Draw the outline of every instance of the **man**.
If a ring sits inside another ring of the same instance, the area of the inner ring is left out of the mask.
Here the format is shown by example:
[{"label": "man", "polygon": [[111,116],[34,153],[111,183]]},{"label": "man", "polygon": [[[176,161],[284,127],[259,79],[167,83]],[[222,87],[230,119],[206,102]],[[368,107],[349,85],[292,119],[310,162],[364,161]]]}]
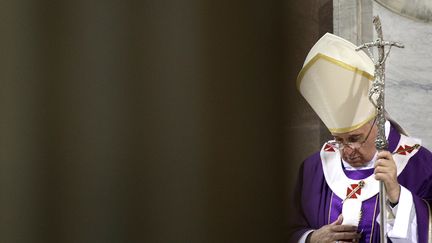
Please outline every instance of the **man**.
[{"label": "man", "polygon": [[420,140],[409,137],[399,125],[387,116],[385,127],[386,137],[389,143],[388,151],[376,151],[375,142],[378,131],[376,123],[376,110],[368,98],[368,93],[373,81],[374,65],[369,57],[363,52],[355,52],[355,45],[335,35],[325,34],[314,46],[309,53],[297,81],[298,89],[333,135],[334,140],[325,143],[320,151],[305,160],[301,166],[296,191],[294,216],[290,228],[290,242],[379,242],[379,185],[380,180],[384,183],[387,195],[387,237],[393,242],[431,242],[432,227],[429,204],[432,200],[432,154],[422,146]]}]

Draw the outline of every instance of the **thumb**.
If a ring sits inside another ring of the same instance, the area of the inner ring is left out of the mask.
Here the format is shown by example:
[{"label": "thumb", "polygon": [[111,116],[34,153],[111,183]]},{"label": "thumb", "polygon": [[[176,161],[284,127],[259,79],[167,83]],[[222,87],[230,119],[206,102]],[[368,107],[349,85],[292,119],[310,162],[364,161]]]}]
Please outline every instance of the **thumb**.
[{"label": "thumb", "polygon": [[343,218],[342,214],[340,214],[337,219],[336,221],[335,219],[335,221],[330,224],[332,225],[341,225],[343,220]]}]

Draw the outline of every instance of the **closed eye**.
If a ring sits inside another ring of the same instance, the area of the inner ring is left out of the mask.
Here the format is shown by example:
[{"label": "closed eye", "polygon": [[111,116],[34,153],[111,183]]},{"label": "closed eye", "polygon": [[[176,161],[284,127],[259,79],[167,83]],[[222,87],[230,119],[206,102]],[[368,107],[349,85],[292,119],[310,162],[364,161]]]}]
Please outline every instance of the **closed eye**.
[{"label": "closed eye", "polygon": [[358,142],[360,140],[361,136],[359,135],[355,135],[357,136],[351,136],[348,138],[348,142]]}]

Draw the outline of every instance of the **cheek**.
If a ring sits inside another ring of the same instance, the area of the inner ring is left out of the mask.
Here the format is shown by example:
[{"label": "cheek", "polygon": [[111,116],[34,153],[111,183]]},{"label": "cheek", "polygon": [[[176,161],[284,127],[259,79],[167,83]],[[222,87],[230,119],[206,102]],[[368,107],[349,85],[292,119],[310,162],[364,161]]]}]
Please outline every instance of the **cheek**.
[{"label": "cheek", "polygon": [[374,140],[371,140],[368,147],[368,150],[372,150],[371,151],[375,152],[376,148],[375,142],[375,138]]},{"label": "cheek", "polygon": [[372,142],[371,143],[364,147],[362,151],[361,149],[361,155],[367,160],[371,160],[375,154],[376,153],[376,149],[375,144],[376,143]]},{"label": "cheek", "polygon": [[375,149],[375,143],[373,142],[368,143],[370,144],[366,144],[368,145],[363,148],[367,151],[370,151],[374,149]]}]

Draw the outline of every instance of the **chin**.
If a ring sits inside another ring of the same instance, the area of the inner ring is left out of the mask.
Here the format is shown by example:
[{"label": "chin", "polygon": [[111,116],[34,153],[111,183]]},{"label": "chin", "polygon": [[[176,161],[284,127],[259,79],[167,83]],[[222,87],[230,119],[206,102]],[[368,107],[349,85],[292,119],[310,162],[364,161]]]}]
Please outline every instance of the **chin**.
[{"label": "chin", "polygon": [[355,158],[357,159],[346,159],[345,161],[349,164],[354,167],[361,167],[365,165],[366,163],[365,161],[360,158]]}]

